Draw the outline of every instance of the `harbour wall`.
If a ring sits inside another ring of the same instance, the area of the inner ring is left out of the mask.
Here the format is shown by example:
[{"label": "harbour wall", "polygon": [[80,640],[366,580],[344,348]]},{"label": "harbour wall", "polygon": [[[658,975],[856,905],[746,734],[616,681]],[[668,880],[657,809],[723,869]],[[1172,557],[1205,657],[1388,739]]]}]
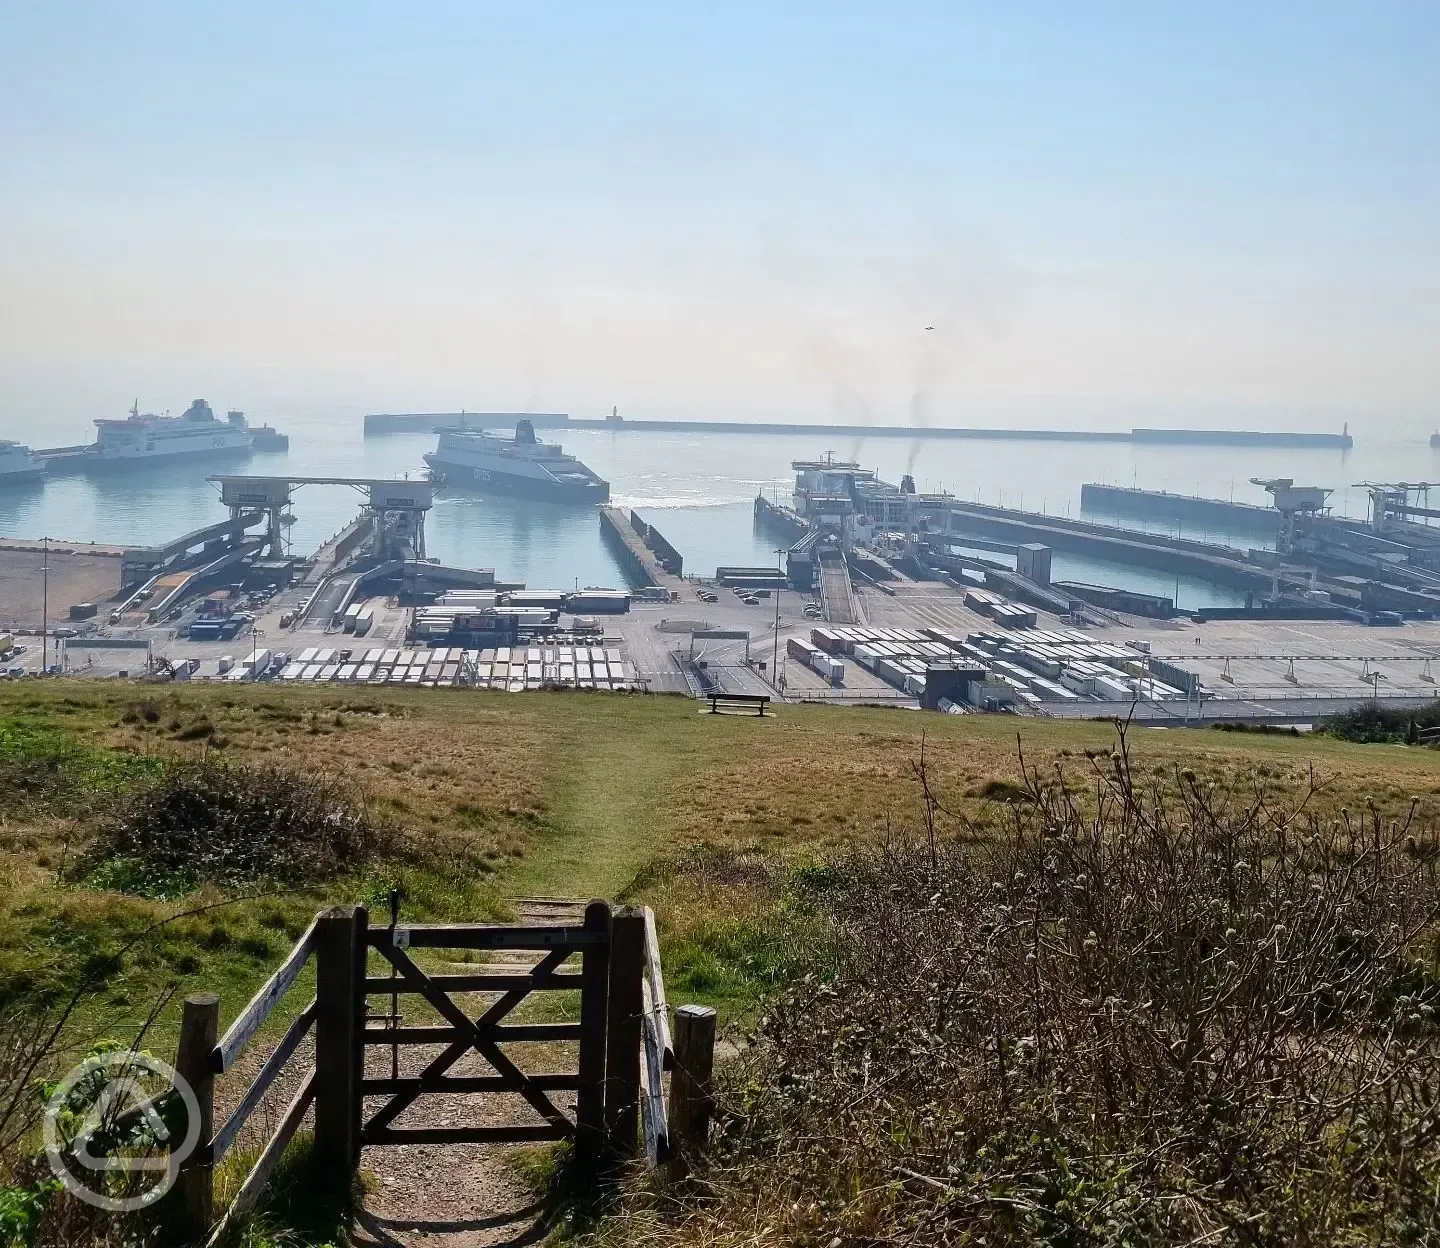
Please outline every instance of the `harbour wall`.
[{"label": "harbour wall", "polygon": [[618,508],[604,507],[599,510],[599,520],[602,539],[617,561],[631,588],[646,588],[662,584],[663,570],[645,547],[639,535],[632,527],[631,513]]},{"label": "harbour wall", "polygon": [[1279,532],[1281,518],[1279,512],[1271,508],[1157,491],[1151,491],[1087,482],[1081,489],[1081,510],[1103,515],[1126,516],[1171,522],[1191,522],[1272,535]]},{"label": "harbour wall", "polygon": [[632,527],[663,569],[677,578],[683,575],[683,557],[653,524],[647,523],[633,509],[630,513]]},{"label": "harbour wall", "polygon": [[971,532],[1005,541],[1042,542],[1053,549],[1085,554],[1113,562],[1178,574],[1192,575],[1214,584],[1237,589],[1269,589],[1271,578],[1269,571],[1214,552],[1219,548],[1206,549],[1200,544],[1139,533],[1124,534],[1106,526],[966,503],[951,510],[949,539],[963,546],[965,533]]},{"label": "harbour wall", "polygon": [[576,419],[560,413],[373,413],[364,417],[365,436],[459,428],[480,429],[510,427],[523,416],[537,428],[603,430],[614,432],[721,433],[895,437],[917,439],[953,439],[1239,446],[1351,448],[1354,439],[1347,433],[1133,428],[1129,430],[1025,429],[983,427],[911,426],[778,422]]}]

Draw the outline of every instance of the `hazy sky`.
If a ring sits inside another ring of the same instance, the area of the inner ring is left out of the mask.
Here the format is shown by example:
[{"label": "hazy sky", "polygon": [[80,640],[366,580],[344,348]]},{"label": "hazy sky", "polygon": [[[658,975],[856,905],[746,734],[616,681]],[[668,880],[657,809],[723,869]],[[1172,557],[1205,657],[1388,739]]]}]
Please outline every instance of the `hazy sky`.
[{"label": "hazy sky", "polygon": [[0,3],[0,434],[45,420],[75,431],[130,404],[179,409],[196,393],[259,413],[511,407],[648,415],[1125,423],[1430,424],[1440,419],[1440,2],[904,3],[548,4]]}]

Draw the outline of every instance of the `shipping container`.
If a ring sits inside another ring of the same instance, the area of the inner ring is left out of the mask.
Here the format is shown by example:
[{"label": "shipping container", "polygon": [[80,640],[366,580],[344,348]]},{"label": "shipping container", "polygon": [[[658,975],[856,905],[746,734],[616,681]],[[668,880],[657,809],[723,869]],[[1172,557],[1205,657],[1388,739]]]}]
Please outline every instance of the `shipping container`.
[{"label": "shipping container", "polygon": [[359,669],[357,664],[349,664],[341,665],[336,677],[339,681],[346,682],[350,682],[355,679]]}]

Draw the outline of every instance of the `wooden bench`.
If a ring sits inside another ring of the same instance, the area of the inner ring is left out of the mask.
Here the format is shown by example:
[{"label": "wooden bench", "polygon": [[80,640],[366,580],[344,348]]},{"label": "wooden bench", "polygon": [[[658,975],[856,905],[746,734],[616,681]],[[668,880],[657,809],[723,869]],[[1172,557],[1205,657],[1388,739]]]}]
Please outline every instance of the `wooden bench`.
[{"label": "wooden bench", "polygon": [[758,716],[764,716],[766,707],[771,699],[770,695],[755,694],[727,693],[718,691],[705,695],[710,702],[710,714],[722,713],[722,708],[731,708],[735,707],[746,708],[753,706]]}]

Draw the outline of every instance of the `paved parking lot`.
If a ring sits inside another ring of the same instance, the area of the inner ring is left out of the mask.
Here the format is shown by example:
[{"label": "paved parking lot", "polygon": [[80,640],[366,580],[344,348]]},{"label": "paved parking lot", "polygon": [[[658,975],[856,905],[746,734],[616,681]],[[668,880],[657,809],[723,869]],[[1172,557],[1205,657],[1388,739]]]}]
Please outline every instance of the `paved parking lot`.
[{"label": "paved parking lot", "polygon": [[[1152,656],[1172,660],[1200,675],[1208,712],[1312,718],[1367,697],[1410,703],[1435,697],[1440,671],[1440,622],[1414,622],[1391,628],[1373,628],[1342,621],[1157,621],[1137,618],[1085,630],[1097,638],[1122,643],[1137,639],[1149,644]],[[728,590],[718,589],[716,602],[635,603],[627,615],[601,617],[603,632],[596,644],[622,646],[640,684],[655,691],[697,694],[710,685],[729,692],[774,693],[776,642],[780,650],[780,688],[788,699],[915,704],[853,661],[846,663],[844,683],[838,688],[786,653],[786,642],[824,624],[804,613],[813,596],[788,590],[749,606]],[[86,646],[73,641],[63,657],[72,672],[101,676],[144,672],[147,641],[155,653],[173,660],[199,658],[203,675],[215,672],[223,655],[241,663],[257,649],[296,654],[308,646],[365,648],[403,646],[411,610],[380,597],[367,600],[375,625],[359,640],[318,620],[298,630],[281,630],[280,617],[300,604],[304,589],[286,589],[258,611],[255,626],[230,641],[195,641],[175,634],[187,623],[138,631],[131,648]],[[939,629],[961,634],[999,631],[995,622],[965,606],[962,591],[944,583],[904,581],[886,587],[858,586],[856,598],[865,626]],[[689,662],[692,629],[747,632],[744,639],[699,639],[694,655],[706,664],[703,675]],[[31,672],[40,669],[39,639],[21,638],[28,649],[13,662]],[[1046,705],[1043,713],[1104,714],[1101,704],[1088,702],[1064,710]],[[1042,612],[1039,627],[1052,628],[1062,621]],[[52,640],[51,662],[62,653]],[[1163,711],[1194,714],[1182,706]]]}]

